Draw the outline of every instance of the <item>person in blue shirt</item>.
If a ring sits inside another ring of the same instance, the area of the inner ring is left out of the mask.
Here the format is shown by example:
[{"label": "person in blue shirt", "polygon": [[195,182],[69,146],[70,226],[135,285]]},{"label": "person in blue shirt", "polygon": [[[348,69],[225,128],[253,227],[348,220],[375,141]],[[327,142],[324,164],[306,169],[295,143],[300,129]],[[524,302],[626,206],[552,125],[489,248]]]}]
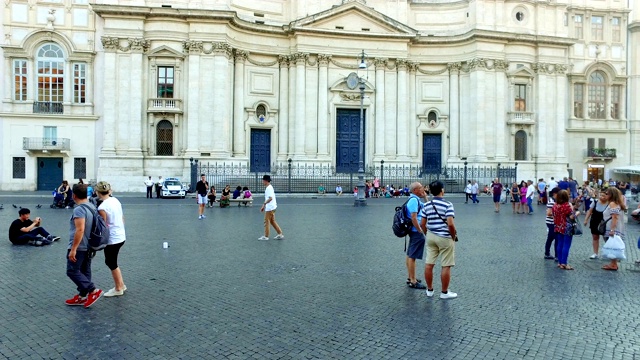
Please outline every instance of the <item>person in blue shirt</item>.
[{"label": "person in blue shirt", "polygon": [[420,212],[423,204],[422,201],[426,194],[423,185],[418,182],[414,182],[409,186],[410,197],[406,205],[406,214],[407,218],[411,219],[413,226],[409,235],[410,240],[406,256],[406,265],[408,273],[407,285],[411,288],[420,289],[426,289],[425,285],[420,280],[416,279],[416,259],[423,259],[425,240],[425,235],[420,225],[421,217]]}]

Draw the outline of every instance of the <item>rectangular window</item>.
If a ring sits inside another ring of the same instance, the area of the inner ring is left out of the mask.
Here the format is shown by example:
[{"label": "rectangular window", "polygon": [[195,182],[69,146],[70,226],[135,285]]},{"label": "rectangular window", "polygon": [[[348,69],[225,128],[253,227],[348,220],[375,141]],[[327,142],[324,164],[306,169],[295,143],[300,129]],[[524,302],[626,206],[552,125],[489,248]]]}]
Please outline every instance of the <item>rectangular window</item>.
[{"label": "rectangular window", "polygon": [[598,148],[602,149],[606,148],[606,139],[604,138],[599,138],[598,141]]},{"label": "rectangular window", "polygon": [[621,42],[621,30],[620,26],[621,22],[621,18],[619,17],[613,17],[612,20],[612,42]]},{"label": "rectangular window", "polygon": [[604,20],[602,16],[592,16],[591,19],[591,38],[592,40],[601,41],[603,40],[603,28]]},{"label": "rectangular window", "polygon": [[606,89],[604,85],[596,84],[589,84],[588,105],[588,112],[589,118],[594,119],[605,119],[605,93]]},{"label": "rectangular window", "polygon": [[64,62],[58,61],[50,61],[37,61],[38,81],[38,97],[37,101],[42,102],[59,103],[63,103],[64,77]]},{"label": "rectangular window", "polygon": [[515,99],[514,110],[518,112],[525,112],[526,110],[526,85],[522,84],[516,84],[515,87]]},{"label": "rectangular window", "polygon": [[86,63],[75,63],[74,66],[73,79],[74,83],[73,102],[76,103],[82,104],[86,102]]},{"label": "rectangular window", "polygon": [[27,60],[14,60],[14,100],[21,101],[27,101]]},{"label": "rectangular window", "polygon": [[564,26],[568,26],[568,20],[569,16],[568,13],[564,13],[563,18],[563,24]]},{"label": "rectangular window", "polygon": [[611,87],[611,118],[614,119],[620,119],[620,100],[621,86],[619,85],[615,85]]},{"label": "rectangular window", "polygon": [[593,138],[588,138],[587,141],[587,150],[588,154],[592,154],[595,147],[595,139]]},{"label": "rectangular window", "polygon": [[24,179],[26,178],[26,174],[25,157],[13,157],[13,178],[16,179]]},{"label": "rectangular window", "polygon": [[53,126],[44,126],[43,129],[43,136],[45,140],[49,143],[50,143],[50,141],[58,139],[57,138],[57,127]]},{"label": "rectangular window", "polygon": [[575,38],[579,39],[583,39],[583,15],[575,15],[574,20],[574,26]]},{"label": "rectangular window", "polygon": [[158,98],[173,98],[174,86],[174,67],[159,66],[158,69],[157,94]]},{"label": "rectangular window", "polygon": [[86,179],[86,158],[74,158],[74,178],[78,179],[83,178],[81,179]]},{"label": "rectangular window", "polygon": [[574,84],[574,117],[579,118],[583,118],[583,109],[584,93],[583,95],[584,88],[583,84]]}]

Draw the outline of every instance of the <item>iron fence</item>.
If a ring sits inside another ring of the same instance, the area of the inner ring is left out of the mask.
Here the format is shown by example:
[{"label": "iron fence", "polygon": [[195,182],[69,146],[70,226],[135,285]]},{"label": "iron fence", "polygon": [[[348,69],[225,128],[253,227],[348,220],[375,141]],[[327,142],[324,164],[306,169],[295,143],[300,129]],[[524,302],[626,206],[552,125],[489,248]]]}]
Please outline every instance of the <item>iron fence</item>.
[{"label": "iron fence", "polygon": [[[345,173],[336,171],[336,167],[328,165],[296,164],[289,163],[273,165],[270,172],[251,172],[249,166],[221,163],[205,163],[196,161],[191,161],[191,183],[195,184],[200,174],[204,174],[209,184],[215,186],[219,193],[225,185],[230,185],[233,190],[237,186],[246,186],[255,191],[262,188],[262,176],[266,174],[271,176],[271,183],[279,192],[296,193],[317,193],[319,188],[322,184],[328,193],[333,193],[337,185],[341,185],[345,193],[350,193],[357,186],[358,178],[357,172]],[[379,179],[381,186],[392,185],[396,188],[401,188],[417,181],[426,185],[435,180],[440,180],[444,182],[448,193],[463,193],[468,179],[477,181],[481,189],[497,176],[504,185],[516,181],[517,175],[517,162],[514,167],[470,166],[450,166],[439,169],[425,168],[419,166],[405,165],[386,165],[382,162],[376,166],[369,166],[365,168],[365,180],[371,181],[375,178]]]}]

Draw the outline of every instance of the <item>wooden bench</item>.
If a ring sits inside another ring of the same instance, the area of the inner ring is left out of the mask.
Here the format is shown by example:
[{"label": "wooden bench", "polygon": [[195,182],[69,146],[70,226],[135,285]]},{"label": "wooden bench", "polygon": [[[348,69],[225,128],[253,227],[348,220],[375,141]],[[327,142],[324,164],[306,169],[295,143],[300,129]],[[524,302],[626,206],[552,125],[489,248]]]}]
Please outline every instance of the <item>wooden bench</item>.
[{"label": "wooden bench", "polygon": [[[244,203],[248,203],[244,205],[247,206],[252,206],[253,200],[252,196],[251,198],[243,198],[229,199],[229,202],[232,203],[238,203],[238,206],[241,206],[243,202]],[[220,198],[216,198],[216,202],[220,202]]]}]

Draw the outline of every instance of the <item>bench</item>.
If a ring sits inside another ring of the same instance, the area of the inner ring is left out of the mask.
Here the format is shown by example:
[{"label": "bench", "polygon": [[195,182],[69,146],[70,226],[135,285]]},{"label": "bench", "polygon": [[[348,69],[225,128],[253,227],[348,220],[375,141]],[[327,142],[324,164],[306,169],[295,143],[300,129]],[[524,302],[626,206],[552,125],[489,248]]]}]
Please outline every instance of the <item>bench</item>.
[{"label": "bench", "polygon": [[[243,198],[229,199],[229,202],[232,203],[238,203],[238,206],[241,206],[243,202],[244,203],[248,203],[244,205],[247,206],[252,206],[253,200],[252,196],[251,198]],[[216,202],[220,202],[220,198],[216,198]]]}]

